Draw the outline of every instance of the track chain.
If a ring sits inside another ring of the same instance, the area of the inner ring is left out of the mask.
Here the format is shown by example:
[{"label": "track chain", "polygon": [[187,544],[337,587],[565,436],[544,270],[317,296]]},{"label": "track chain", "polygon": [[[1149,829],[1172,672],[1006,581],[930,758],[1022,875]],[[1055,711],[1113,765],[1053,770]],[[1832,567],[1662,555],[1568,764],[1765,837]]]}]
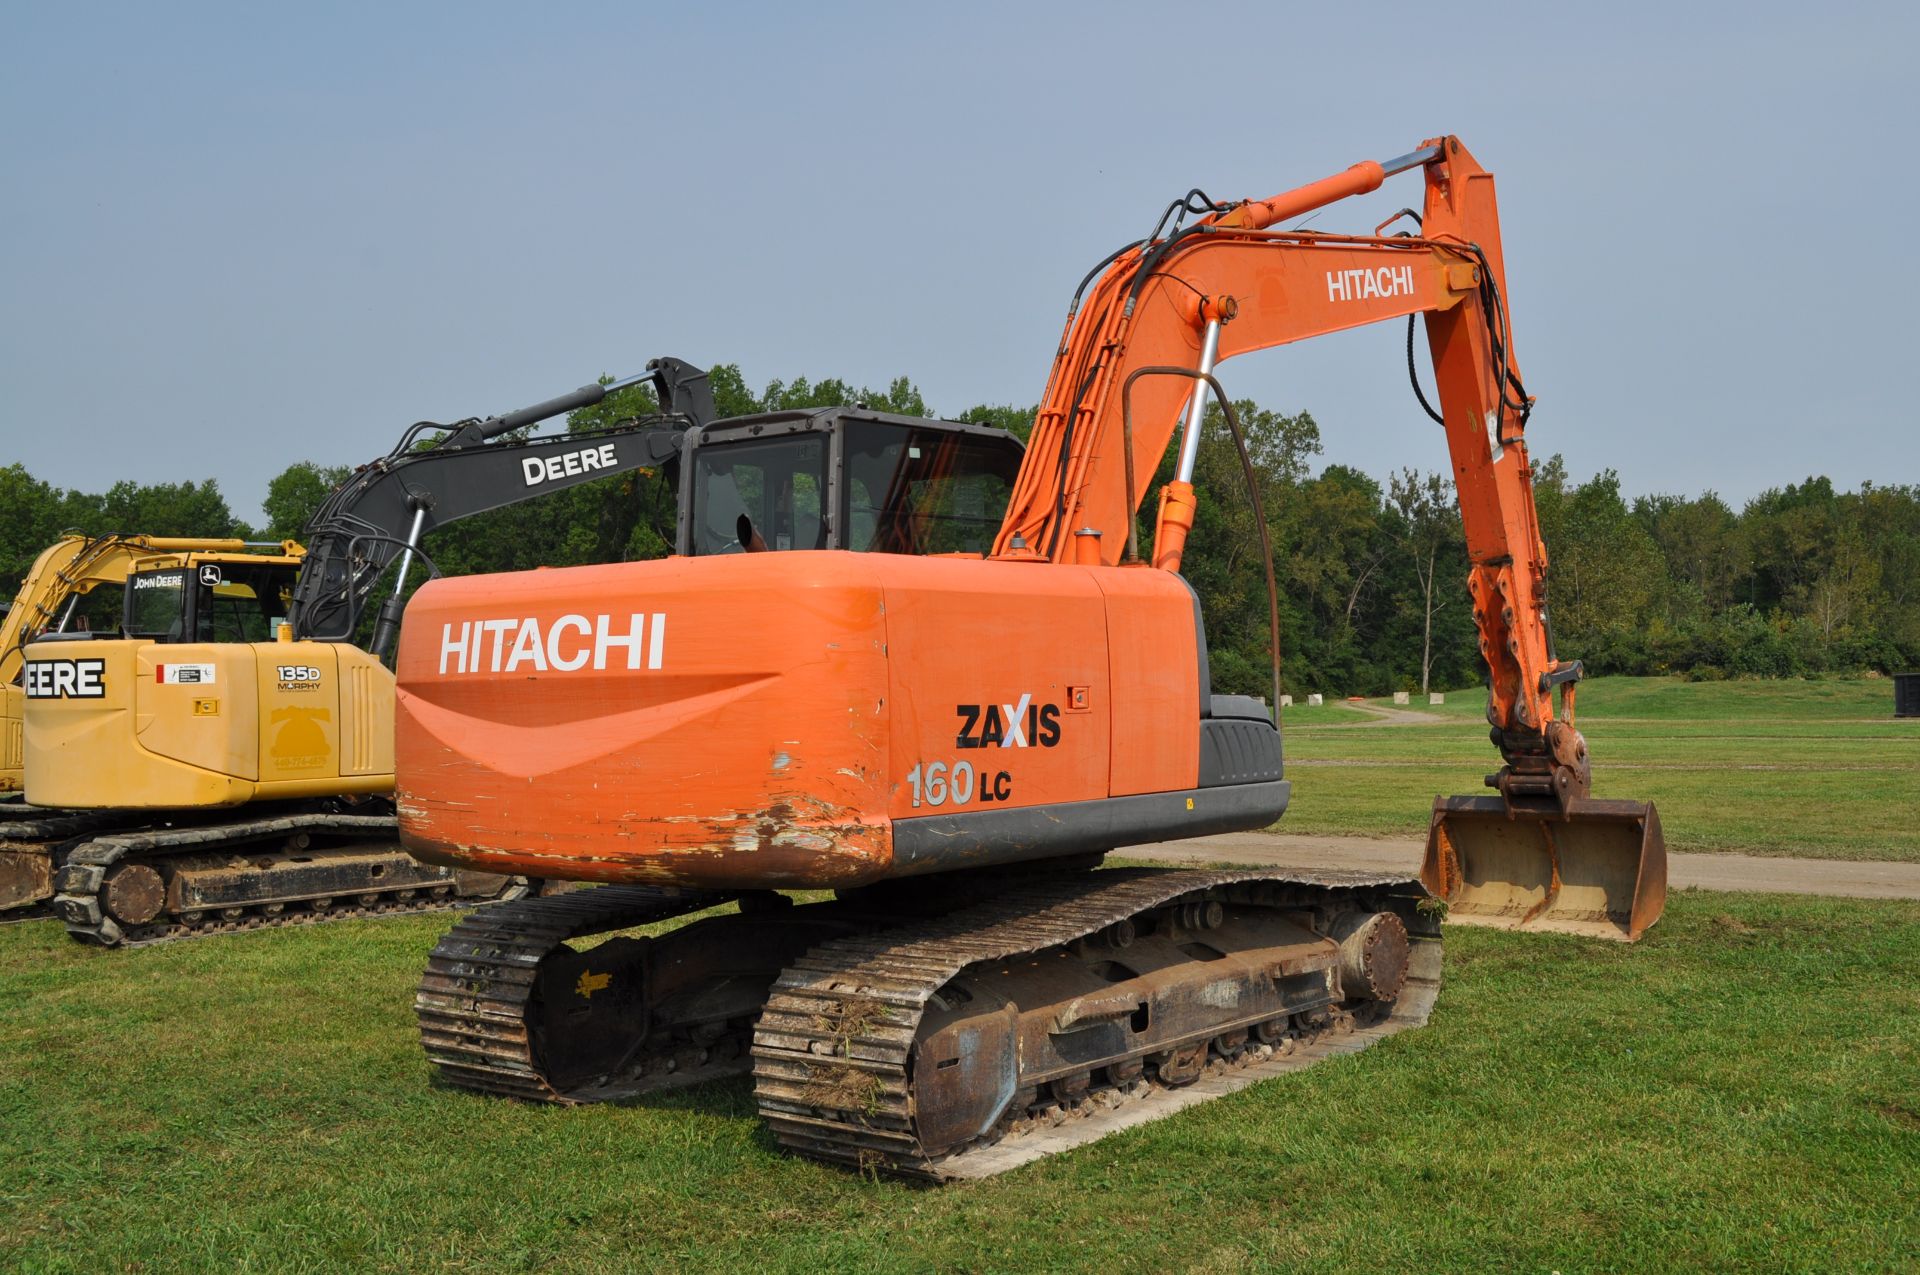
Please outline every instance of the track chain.
[{"label": "track chain", "polygon": [[527,1100],[570,1104],[584,1099],[558,1090],[546,1077],[529,1031],[527,1015],[541,959],[567,940],[660,921],[712,907],[736,897],[724,892],[631,886],[604,886],[557,896],[524,899],[484,906],[455,925],[433,950],[416,993],[415,1006],[423,1047],[441,1079],[448,1084]]},{"label": "track chain", "polygon": [[[1094,1090],[1070,1109],[1014,1113],[987,1137],[954,1153],[930,1157],[914,1132],[910,1061],[919,1023],[933,994],[969,965],[1009,960],[1094,934],[1110,924],[1194,893],[1247,884],[1300,888],[1304,891],[1396,887],[1419,893],[1419,886],[1401,878],[1339,872],[1305,874],[1241,871],[1114,869],[1086,877],[1036,883],[920,925],[823,943],[779,977],[757,1026],[752,1053],[760,1113],[780,1143],[793,1152],[870,1171],[935,1181],[964,1175],[962,1161],[1040,1118],[1054,1124],[1069,1119],[1096,1121],[1130,1100],[1148,1097],[1159,1082],[1144,1078],[1113,1090]],[[1213,1072],[1263,1061],[1276,1051],[1253,1049],[1232,1060],[1215,1058]],[[1351,1030],[1352,1018],[1333,1015],[1327,1027]],[[1282,1053],[1294,1048],[1291,1038],[1276,1047]]]},{"label": "track chain", "polygon": [[[111,868],[125,859],[158,853],[215,851],[299,832],[310,836],[388,834],[398,841],[397,820],[391,815],[341,815],[306,813],[233,823],[171,828],[152,828],[80,840],[65,856],[58,878],[60,890],[48,907],[76,940],[105,947],[136,947],[244,931],[476,907],[489,900],[458,896],[453,884],[342,892],[318,907],[304,901],[270,901],[239,907],[203,910],[194,917],[163,916],[142,925],[123,924],[110,915],[98,895]],[[531,888],[523,880],[511,878],[501,897],[516,898]]]},{"label": "track chain", "polygon": [[104,830],[125,824],[126,816],[123,812],[62,810],[29,806],[23,803],[0,803],[0,847],[10,842],[24,843],[29,847]]},{"label": "track chain", "polygon": [[49,902],[44,900],[38,903],[0,913],[0,926],[51,919],[56,919]]}]

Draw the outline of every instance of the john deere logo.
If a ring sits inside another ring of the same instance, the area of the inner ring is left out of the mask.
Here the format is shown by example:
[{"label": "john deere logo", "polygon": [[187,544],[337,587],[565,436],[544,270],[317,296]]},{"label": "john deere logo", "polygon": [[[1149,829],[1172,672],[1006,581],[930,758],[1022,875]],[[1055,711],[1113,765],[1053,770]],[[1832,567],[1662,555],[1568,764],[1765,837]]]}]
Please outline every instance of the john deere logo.
[{"label": "john deere logo", "polygon": [[583,999],[589,999],[593,993],[605,989],[610,985],[612,976],[610,972],[595,974],[583,970],[576,984],[576,993]]}]

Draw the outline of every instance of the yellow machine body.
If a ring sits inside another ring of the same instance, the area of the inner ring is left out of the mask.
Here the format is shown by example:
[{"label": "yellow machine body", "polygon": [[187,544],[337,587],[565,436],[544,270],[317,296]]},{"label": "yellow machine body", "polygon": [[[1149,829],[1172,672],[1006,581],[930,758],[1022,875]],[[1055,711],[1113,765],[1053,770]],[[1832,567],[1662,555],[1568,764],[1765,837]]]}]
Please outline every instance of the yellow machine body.
[{"label": "yellow machine body", "polygon": [[36,642],[25,669],[24,742],[27,799],[34,805],[78,809],[223,807],[259,801],[390,793],[393,785],[393,675],[372,656],[350,645],[330,642],[170,643],[126,639],[114,641]]},{"label": "yellow machine body", "polygon": [[23,729],[24,695],[20,687],[12,685],[0,686],[0,795],[18,792],[24,787],[24,748]]},{"label": "yellow machine body", "polygon": [[202,565],[239,564],[297,569],[306,551],[293,540],[270,546],[226,538],[185,538],[132,535],[84,536],[63,536],[37,556],[0,624],[0,795],[21,792],[25,785],[24,718],[27,698],[21,680],[29,642],[44,633],[63,631],[71,604],[99,588],[123,586],[128,577],[141,571],[174,568],[196,571]]}]

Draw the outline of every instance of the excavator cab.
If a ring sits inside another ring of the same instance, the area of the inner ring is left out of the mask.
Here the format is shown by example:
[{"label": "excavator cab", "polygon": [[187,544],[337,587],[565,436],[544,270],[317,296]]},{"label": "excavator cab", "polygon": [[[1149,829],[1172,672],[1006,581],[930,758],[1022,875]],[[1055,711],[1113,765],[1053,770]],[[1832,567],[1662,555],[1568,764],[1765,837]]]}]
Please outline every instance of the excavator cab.
[{"label": "excavator cab", "polygon": [[202,641],[253,642],[273,640],[277,625],[285,618],[299,568],[298,561],[258,561],[228,560],[182,564],[133,573],[125,593],[123,630],[127,636],[166,642]]},{"label": "excavator cab", "polygon": [[901,416],[855,407],[765,414],[689,431],[682,463],[691,480],[681,483],[680,554],[694,556],[805,549],[980,557],[989,552],[1021,463],[1024,448],[1013,435],[990,427]]}]

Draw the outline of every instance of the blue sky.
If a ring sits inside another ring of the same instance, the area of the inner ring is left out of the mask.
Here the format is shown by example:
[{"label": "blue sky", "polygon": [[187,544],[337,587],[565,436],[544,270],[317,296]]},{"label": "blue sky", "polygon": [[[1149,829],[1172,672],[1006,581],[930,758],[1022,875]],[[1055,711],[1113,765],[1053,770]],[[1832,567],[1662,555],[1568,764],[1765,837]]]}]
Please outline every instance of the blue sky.
[{"label": "blue sky", "polygon": [[[1167,200],[1197,184],[1217,197],[1257,197],[1454,132],[1499,176],[1516,349],[1538,407],[1528,434],[1536,455],[1563,452],[1575,475],[1617,468],[1628,492],[1717,490],[1733,500],[1819,472],[1842,484],[1920,481],[1914,383],[1920,182],[1904,149],[1920,104],[1913,5],[1275,6],[1065,5],[36,6],[0,9],[0,457],[64,486],[217,477],[239,515],[254,518],[268,478],[295,459],[358,463],[386,449],[406,423],[510,409],[661,354],[741,365],[749,380],[831,375],[877,385],[905,373],[939,410],[1038,399],[1071,290],[1094,260],[1147,230]],[[1370,470],[1441,466],[1444,451],[1407,388],[1399,325],[1236,359],[1221,368],[1230,393],[1317,416],[1332,459]],[[1314,228],[1364,231],[1419,193],[1412,174],[1368,199],[1322,213]]]}]

